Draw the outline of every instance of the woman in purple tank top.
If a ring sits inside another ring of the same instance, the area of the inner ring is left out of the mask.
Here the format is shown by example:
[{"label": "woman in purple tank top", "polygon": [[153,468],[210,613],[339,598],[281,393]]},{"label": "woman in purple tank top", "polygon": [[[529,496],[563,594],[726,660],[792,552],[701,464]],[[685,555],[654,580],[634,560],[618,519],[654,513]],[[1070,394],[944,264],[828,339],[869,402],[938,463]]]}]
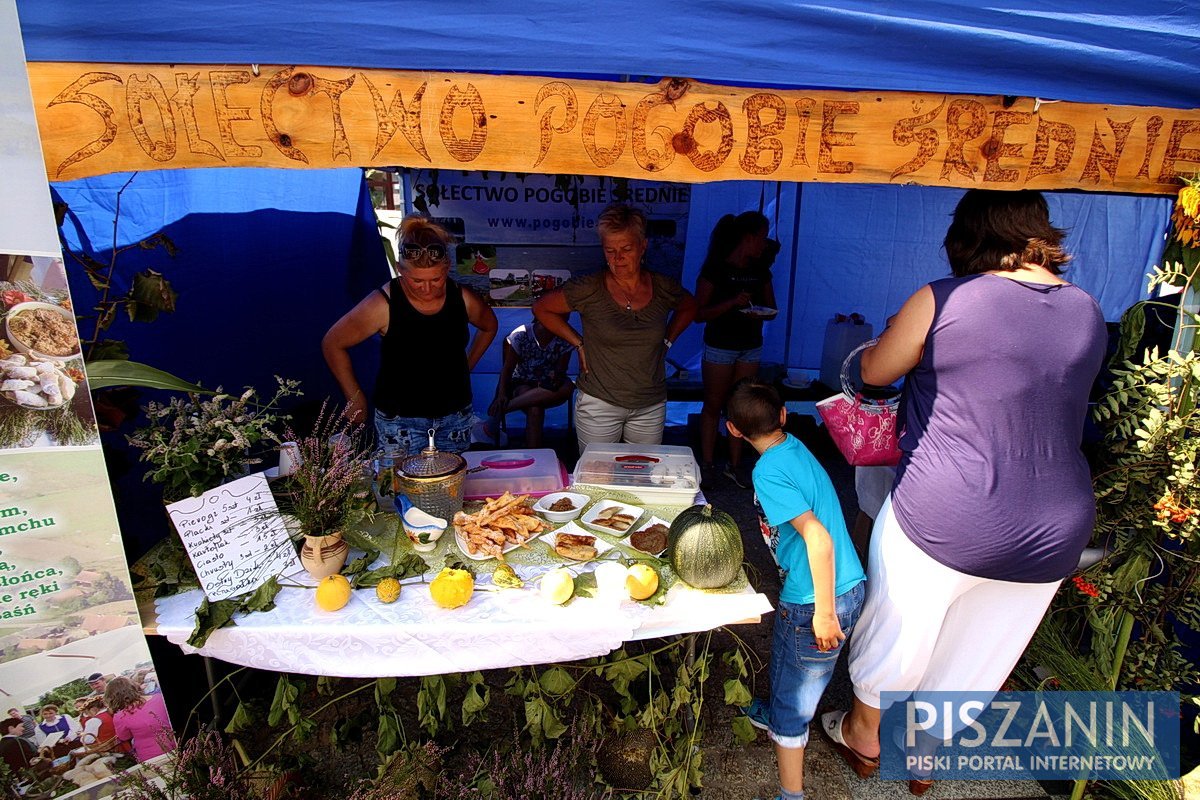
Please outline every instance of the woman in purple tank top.
[{"label": "woman in purple tank top", "polygon": [[[1074,569],[1092,531],[1095,509],[1089,470],[1080,448],[1088,394],[1104,357],[1106,329],[1099,307],[1087,293],[1059,277],[1070,257],[1060,248],[1065,233],[1051,225],[1046,201],[1038,192],[969,190],[959,202],[944,243],[954,277],[932,282],[909,298],[874,347],[863,352],[862,377],[868,384],[887,385],[904,376],[900,446],[903,453],[893,488],[875,523],[870,549],[867,596],[851,647],[850,670],[855,696],[852,711],[825,714],[821,724],[838,751],[861,776],[870,775],[878,764],[881,692],[996,691],[1001,687],[1036,629],[1060,582]],[[933,784],[929,773],[912,776],[910,792],[921,795]]]}]

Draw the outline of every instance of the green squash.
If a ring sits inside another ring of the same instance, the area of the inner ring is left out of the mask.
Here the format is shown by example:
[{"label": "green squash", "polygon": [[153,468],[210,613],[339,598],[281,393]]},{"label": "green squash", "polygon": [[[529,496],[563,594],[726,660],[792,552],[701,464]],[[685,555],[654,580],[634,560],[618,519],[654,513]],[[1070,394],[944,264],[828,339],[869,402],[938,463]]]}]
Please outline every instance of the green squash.
[{"label": "green squash", "polygon": [[739,575],[744,555],[744,549],[739,527],[731,516],[708,505],[696,505],[680,513],[671,524],[669,531],[667,557],[678,577],[693,587],[705,589],[721,588],[729,584]]}]

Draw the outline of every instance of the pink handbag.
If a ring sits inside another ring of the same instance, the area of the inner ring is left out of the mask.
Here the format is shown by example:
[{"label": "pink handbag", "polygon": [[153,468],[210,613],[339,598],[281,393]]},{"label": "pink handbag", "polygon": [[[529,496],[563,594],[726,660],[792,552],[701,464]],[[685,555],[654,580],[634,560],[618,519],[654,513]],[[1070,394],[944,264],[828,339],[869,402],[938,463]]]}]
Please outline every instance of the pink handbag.
[{"label": "pink handbag", "polygon": [[872,339],[858,346],[845,359],[840,373],[842,392],[817,403],[817,409],[837,447],[850,465],[857,466],[893,466],[899,462],[901,455],[898,445],[897,416],[898,397],[882,400],[873,400],[865,398],[851,387],[849,372],[851,361],[865,349],[874,345],[879,339]]}]

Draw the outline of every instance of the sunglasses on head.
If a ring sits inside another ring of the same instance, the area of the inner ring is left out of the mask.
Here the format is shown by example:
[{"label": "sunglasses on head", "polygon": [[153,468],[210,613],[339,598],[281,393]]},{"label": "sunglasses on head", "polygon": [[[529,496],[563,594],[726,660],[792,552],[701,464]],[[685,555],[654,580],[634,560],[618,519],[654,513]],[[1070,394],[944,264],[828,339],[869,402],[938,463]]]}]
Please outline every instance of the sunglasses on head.
[{"label": "sunglasses on head", "polygon": [[424,246],[413,243],[402,243],[401,248],[404,259],[412,261],[420,258],[423,254],[427,254],[430,260],[435,261],[439,261],[445,258],[447,254],[447,250],[446,246],[440,243],[432,243]]}]

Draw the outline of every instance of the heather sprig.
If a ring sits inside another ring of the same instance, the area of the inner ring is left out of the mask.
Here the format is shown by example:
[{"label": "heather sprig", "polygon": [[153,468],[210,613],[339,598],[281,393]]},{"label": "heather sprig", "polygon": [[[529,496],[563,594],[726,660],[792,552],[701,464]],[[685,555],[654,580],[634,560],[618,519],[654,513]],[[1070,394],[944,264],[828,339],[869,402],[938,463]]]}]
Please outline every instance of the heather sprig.
[{"label": "heather sprig", "polygon": [[578,728],[570,729],[551,746],[531,747],[523,745],[518,732],[514,732],[511,748],[497,747],[485,756],[474,752],[468,757],[467,768],[459,775],[444,776],[438,785],[436,795],[438,799],[487,798],[494,800],[590,800],[598,795],[594,781],[594,757],[598,742],[589,733]]},{"label": "heather sprig", "polygon": [[126,800],[259,800],[260,794],[240,767],[236,752],[216,730],[206,727],[180,745],[167,764],[159,765],[150,763],[142,764],[119,775],[116,780],[122,791],[120,796]]},{"label": "heather sprig", "polygon": [[325,402],[309,436],[299,436],[289,427],[286,432],[289,440],[296,442],[301,462],[290,479],[286,492],[290,512],[296,517],[304,534],[317,536],[335,533],[355,524],[365,516],[370,489],[365,470],[370,452],[363,426],[351,423],[342,412],[335,415]]},{"label": "heather sprig", "polygon": [[146,475],[149,480],[163,485],[164,500],[173,501],[200,494],[243,473],[247,466],[261,462],[251,454],[252,448],[281,443],[275,429],[286,417],[278,414],[280,400],[286,397],[300,395],[299,382],[277,377],[278,387],[273,397],[265,403],[260,402],[256,389],[248,386],[240,396],[226,394],[218,387],[216,394],[206,398],[196,394],[173,398],[167,403],[149,402],[144,410],[149,423],[127,438],[130,444],[141,451],[140,460],[150,463],[154,468]]}]

